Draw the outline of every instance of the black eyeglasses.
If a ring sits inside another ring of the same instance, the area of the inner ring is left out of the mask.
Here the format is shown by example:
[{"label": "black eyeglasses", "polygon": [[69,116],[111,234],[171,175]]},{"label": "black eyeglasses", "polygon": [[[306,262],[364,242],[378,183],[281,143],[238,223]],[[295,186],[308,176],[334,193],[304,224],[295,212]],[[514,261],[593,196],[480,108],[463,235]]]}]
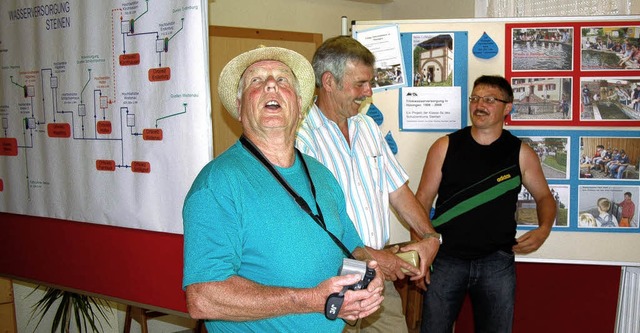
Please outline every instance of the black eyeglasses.
[{"label": "black eyeglasses", "polygon": [[479,96],[473,95],[469,97],[469,102],[472,103],[477,103],[481,100],[486,104],[495,104],[497,100],[498,101],[504,103],[510,103],[509,101],[496,98],[497,97],[489,96]]}]

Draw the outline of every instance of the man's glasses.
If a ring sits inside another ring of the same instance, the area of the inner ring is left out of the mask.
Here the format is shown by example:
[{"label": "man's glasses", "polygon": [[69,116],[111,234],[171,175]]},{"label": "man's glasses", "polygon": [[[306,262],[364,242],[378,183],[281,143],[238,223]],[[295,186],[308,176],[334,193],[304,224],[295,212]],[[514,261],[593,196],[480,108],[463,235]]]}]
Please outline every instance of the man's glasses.
[{"label": "man's glasses", "polygon": [[486,104],[494,104],[498,101],[504,103],[511,103],[508,101],[504,100],[491,96],[479,96],[473,95],[469,97],[469,102],[472,103],[477,103],[481,100]]}]

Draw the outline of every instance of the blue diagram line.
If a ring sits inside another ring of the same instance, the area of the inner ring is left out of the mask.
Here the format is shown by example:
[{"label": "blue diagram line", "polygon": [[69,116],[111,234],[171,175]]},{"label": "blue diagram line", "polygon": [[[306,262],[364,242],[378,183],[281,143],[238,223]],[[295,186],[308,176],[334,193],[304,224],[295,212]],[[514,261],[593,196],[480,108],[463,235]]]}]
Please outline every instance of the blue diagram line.
[{"label": "blue diagram line", "polygon": [[81,91],[80,95],[81,97],[80,102],[83,103],[83,95],[84,91],[88,85],[91,80],[91,70],[90,68],[88,69],[89,75],[89,76],[86,82]]},{"label": "blue diagram line", "polygon": [[12,83],[18,86],[23,89],[26,87],[24,86],[23,86],[13,81],[13,76],[10,76],[11,83]]},{"label": "blue diagram line", "polygon": [[136,21],[148,12],[148,0],[146,0],[145,3],[146,3],[146,7],[147,7],[145,11],[138,16],[138,17],[133,20]]},{"label": "blue diagram line", "polygon": [[182,18],[181,21],[181,28],[177,31],[169,38],[168,39],[169,41],[174,37],[181,31],[183,30],[184,26],[184,18]]},{"label": "blue diagram line", "polygon": [[169,115],[156,119],[155,126],[157,129],[158,125],[158,121],[175,116],[186,113],[187,111],[186,109],[187,103],[183,103],[184,111],[177,113]]}]

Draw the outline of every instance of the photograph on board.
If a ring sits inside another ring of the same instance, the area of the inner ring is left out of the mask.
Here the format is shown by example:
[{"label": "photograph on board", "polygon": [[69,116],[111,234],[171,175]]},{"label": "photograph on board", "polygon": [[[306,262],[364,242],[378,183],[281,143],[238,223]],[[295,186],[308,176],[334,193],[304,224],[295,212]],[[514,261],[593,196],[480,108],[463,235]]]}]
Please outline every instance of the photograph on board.
[{"label": "photograph on board", "polygon": [[519,77],[510,79],[514,95],[513,108],[510,115],[512,121],[523,120],[568,120],[572,119],[572,78],[566,77]]},{"label": "photograph on board", "polygon": [[[533,227],[538,226],[538,220],[535,201],[531,195],[523,185],[518,196],[517,206],[515,216],[517,225],[525,227],[529,226]],[[568,227],[568,217],[570,198],[570,185],[549,185],[550,191],[556,202],[556,217],[553,226],[556,227]]]},{"label": "photograph on board", "polygon": [[581,27],[581,69],[586,71],[589,70],[636,70],[640,69],[640,51],[637,49],[640,42],[640,26],[604,26],[600,27]]},{"label": "photograph on board", "polygon": [[640,137],[580,137],[579,179],[620,180],[639,180],[640,146]]},{"label": "photograph on board", "polygon": [[577,221],[578,228],[634,228],[638,229],[638,212],[636,208],[638,197],[640,191],[638,186],[579,186],[578,211]]},{"label": "photograph on board", "polygon": [[640,77],[597,77],[593,78],[581,78],[580,87],[580,121],[636,121],[640,120]]},{"label": "photograph on board", "polygon": [[568,71],[573,70],[573,28],[569,27],[563,27],[535,28],[522,28],[512,29],[512,71]]},{"label": "photograph on board", "polygon": [[353,37],[373,53],[375,57],[374,72],[374,76],[371,84],[373,92],[395,88],[399,88],[407,85],[405,77],[406,73],[405,66],[403,60],[402,50],[398,25],[392,24],[355,32]]},{"label": "photograph on board", "polygon": [[569,155],[570,150],[568,137],[531,137],[519,136],[522,142],[528,144],[538,155],[546,179],[569,179],[568,167],[570,158]]},{"label": "photograph on board", "polygon": [[449,87],[453,86],[454,78],[454,35],[451,33],[426,34],[412,34],[413,82],[413,87],[428,87],[430,86]]}]

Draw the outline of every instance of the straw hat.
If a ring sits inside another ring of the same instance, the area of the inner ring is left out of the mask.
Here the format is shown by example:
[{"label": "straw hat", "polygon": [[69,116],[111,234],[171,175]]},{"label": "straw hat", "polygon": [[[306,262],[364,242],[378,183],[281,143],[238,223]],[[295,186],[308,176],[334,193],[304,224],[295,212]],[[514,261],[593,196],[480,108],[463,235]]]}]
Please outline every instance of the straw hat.
[{"label": "straw hat", "polygon": [[294,51],[284,48],[259,46],[258,48],[241,54],[229,61],[222,70],[219,78],[218,89],[218,93],[222,103],[229,113],[237,120],[239,116],[237,106],[237,97],[239,81],[245,70],[254,63],[265,60],[273,60],[282,62],[292,70],[298,81],[300,89],[299,93],[302,101],[302,107],[301,112],[306,113],[311,105],[314,93],[315,85],[315,78],[313,68],[309,62],[305,57]]}]

